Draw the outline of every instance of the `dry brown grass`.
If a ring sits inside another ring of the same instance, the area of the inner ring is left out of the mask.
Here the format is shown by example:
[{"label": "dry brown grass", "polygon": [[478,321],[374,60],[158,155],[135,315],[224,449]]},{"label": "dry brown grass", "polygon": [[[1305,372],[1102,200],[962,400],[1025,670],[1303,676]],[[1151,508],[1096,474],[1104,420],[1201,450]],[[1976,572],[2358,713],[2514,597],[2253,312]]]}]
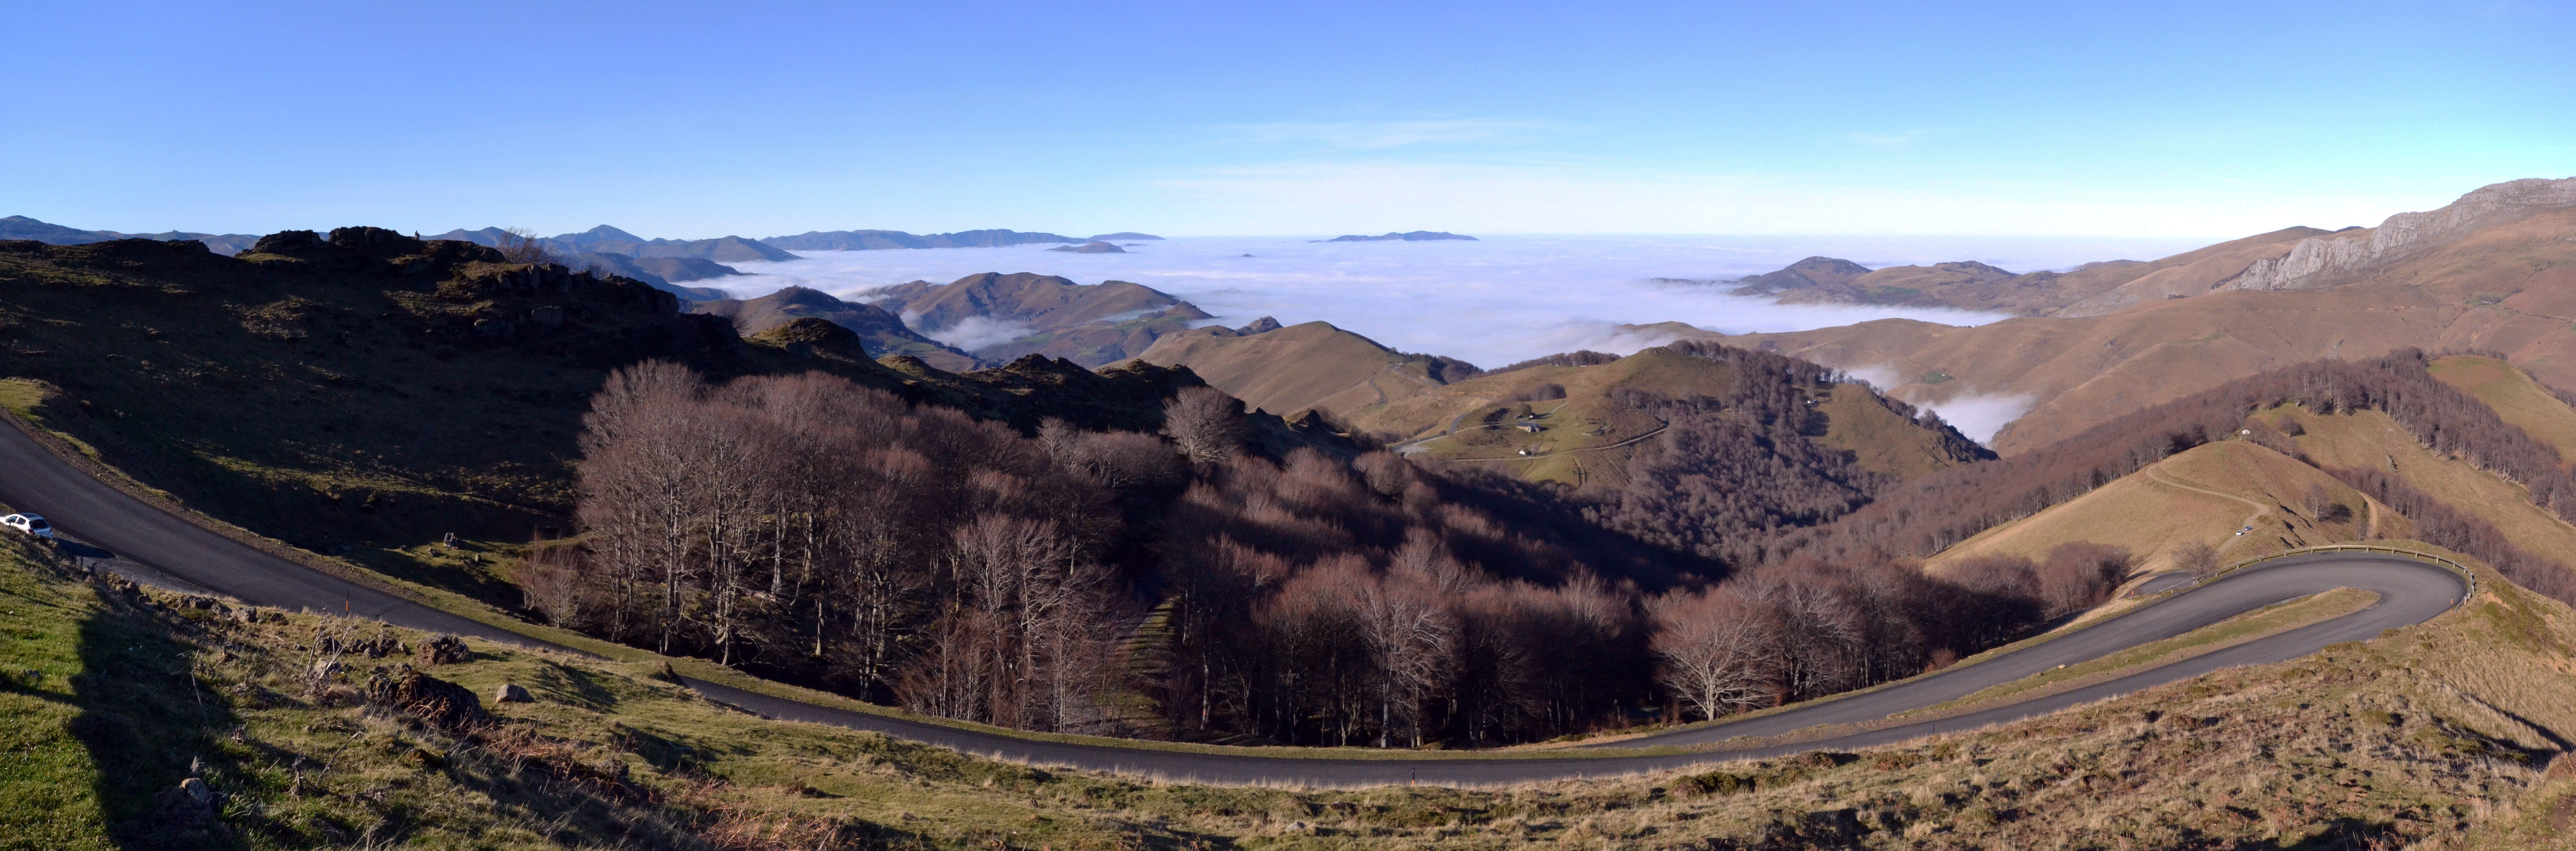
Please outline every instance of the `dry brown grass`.
[{"label": "dry brown grass", "polygon": [[2493,358],[2463,355],[2436,359],[2427,364],[2431,376],[2471,394],[2494,410],[2506,422],[2521,428],[2535,438],[2556,448],[2565,462],[2576,462],[2576,412],[2520,370]]},{"label": "dry brown grass", "polygon": [[[2126,547],[2139,559],[2138,576],[2173,569],[2176,548],[2194,540],[2218,545],[2223,562],[2290,548],[2359,539],[2364,500],[2356,491],[2318,470],[2253,442],[2223,441],[2197,447],[2036,514],[1983,532],[1929,560],[1933,570],[1965,557],[1996,554],[2038,558],[2060,544],[2088,541]],[[2355,520],[2322,524],[2297,509],[2311,486],[2324,487],[2336,501],[2356,509]],[[2235,531],[2248,524],[2257,528],[2240,536]]]}]

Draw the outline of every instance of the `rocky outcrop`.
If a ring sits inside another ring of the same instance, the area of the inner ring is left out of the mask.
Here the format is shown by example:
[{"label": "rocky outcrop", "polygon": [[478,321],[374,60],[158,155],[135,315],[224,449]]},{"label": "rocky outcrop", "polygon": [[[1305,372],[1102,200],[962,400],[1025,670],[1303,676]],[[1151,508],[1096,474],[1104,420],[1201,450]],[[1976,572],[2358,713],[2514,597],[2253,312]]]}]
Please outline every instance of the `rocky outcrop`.
[{"label": "rocky outcrop", "polygon": [[2376,228],[2343,236],[2312,238],[2298,242],[2284,257],[2255,261],[2235,278],[2220,285],[2221,289],[2264,290],[2306,289],[2331,284],[2372,266],[2454,241],[2481,226],[2547,208],[2576,206],[2576,178],[2560,179],[2525,179],[2490,185],[2468,193],[2450,205],[2434,211],[2402,213],[2391,216]]},{"label": "rocky outcrop", "polygon": [[366,684],[363,691],[369,703],[408,715],[428,725],[454,733],[488,723],[489,715],[475,694],[459,685],[409,670],[378,671]]}]

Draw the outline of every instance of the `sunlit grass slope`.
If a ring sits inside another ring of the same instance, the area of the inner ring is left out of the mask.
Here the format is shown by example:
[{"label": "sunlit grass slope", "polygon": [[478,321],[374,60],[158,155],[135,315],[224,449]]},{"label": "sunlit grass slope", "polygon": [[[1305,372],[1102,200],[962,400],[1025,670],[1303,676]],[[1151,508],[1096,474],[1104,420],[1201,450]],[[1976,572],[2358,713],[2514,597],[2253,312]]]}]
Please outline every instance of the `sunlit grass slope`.
[{"label": "sunlit grass slope", "polygon": [[2523,371],[2503,361],[2481,356],[2460,355],[2434,359],[2427,368],[2435,378],[2471,394],[2491,408],[2504,420],[2559,451],[2563,460],[2576,463],[2576,408],[2571,408]]},{"label": "sunlit grass slope", "polygon": [[[2175,551],[2186,542],[2197,541],[2216,546],[2222,563],[2290,548],[2359,539],[2369,514],[2364,496],[2319,470],[2253,442],[2231,440],[2202,445],[2113,481],[2082,496],[1980,534],[1931,559],[1933,571],[1962,558],[1984,555],[2009,555],[2037,559],[2059,544],[2088,541],[2125,547],[2140,560],[2138,573],[2153,573],[2173,568]],[[2324,489],[2332,500],[2351,509],[2352,519],[2330,523],[2308,516],[2302,505],[2312,487]]]}]

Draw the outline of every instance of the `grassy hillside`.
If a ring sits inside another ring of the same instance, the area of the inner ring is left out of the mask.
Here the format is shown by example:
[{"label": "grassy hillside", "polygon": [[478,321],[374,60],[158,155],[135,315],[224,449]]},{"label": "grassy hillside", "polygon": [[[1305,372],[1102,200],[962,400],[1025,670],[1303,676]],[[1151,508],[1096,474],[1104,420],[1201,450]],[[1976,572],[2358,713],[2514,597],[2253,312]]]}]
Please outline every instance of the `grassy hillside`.
[{"label": "grassy hillside", "polygon": [[2408,484],[2493,524],[2519,547],[2567,565],[2576,565],[2576,528],[2539,506],[2530,504],[2523,488],[2447,456],[2423,449],[2400,427],[2378,412],[2368,411],[2324,417],[2298,408],[2279,412],[2285,420],[2297,420],[2308,433],[2297,438],[2300,449],[2320,463],[2332,466],[2392,468]]},{"label": "grassy hillside", "polygon": [[[1418,788],[1330,791],[1193,787],[1010,766],[827,727],[766,721],[714,705],[650,677],[654,663],[594,661],[473,644],[466,662],[428,666],[418,653],[428,636],[314,616],[262,612],[249,624],[235,607],[85,582],[14,542],[0,550],[0,621],[15,639],[0,648],[9,679],[0,693],[0,848],[614,847],[645,848],[1500,848],[1544,844],[1634,848],[2244,847],[2362,847],[2368,841],[2431,842],[2423,847],[2570,847],[2549,824],[2576,793],[2576,781],[2543,770],[2558,731],[2576,729],[2576,683],[2556,673],[2576,639],[2568,610],[2488,577],[2476,605],[2423,626],[2286,664],[2234,671],[2016,725],[1860,752],[1720,765],[1707,770],[1477,791]],[[405,665],[477,693],[490,727],[442,727],[363,697],[370,675]],[[340,654],[338,674],[311,676],[322,639],[353,643],[389,637],[405,651]],[[217,796],[205,807],[165,802],[191,776]],[[534,703],[498,704],[489,698],[505,682],[528,688]]]},{"label": "grassy hillside", "polygon": [[2503,360],[2485,356],[2457,355],[2433,360],[2428,368],[2434,377],[2471,394],[2494,410],[2502,419],[2557,449],[2565,460],[2576,463],[2576,411],[2520,369]]},{"label": "grassy hillside", "polygon": [[[1496,466],[1533,480],[1616,487],[1626,484],[1630,461],[1638,451],[1660,450],[1651,440],[1667,423],[1635,405],[1621,391],[1640,391],[1672,397],[1725,396],[1736,390],[1736,368],[1728,362],[1657,346],[1609,363],[1586,366],[1545,365],[1483,375],[1417,395],[1359,408],[1348,415],[1355,428],[1417,438],[1414,451],[1433,459]],[[1918,475],[1974,459],[1973,448],[1955,437],[1925,426],[1858,384],[1830,384],[1811,388],[1813,403],[1829,424],[1817,439],[1821,444],[1854,453],[1863,469],[1902,477]]]},{"label": "grassy hillside", "polygon": [[[1932,570],[1957,559],[1986,555],[2009,555],[2037,559],[2059,544],[2085,541],[2121,546],[2140,558],[2140,575],[2174,569],[2176,550],[2189,541],[2214,545],[2222,563],[2298,547],[2362,539],[2370,518],[2365,496],[2313,467],[2251,441],[2222,441],[2191,449],[2026,518],[1985,531],[1928,560]],[[2314,487],[2354,511],[2350,519],[2323,523],[2300,507]]]},{"label": "grassy hillside", "polygon": [[1244,400],[1249,406],[1285,415],[1314,408],[1337,416],[1429,392],[1475,368],[1446,359],[1394,351],[1366,338],[1319,321],[1252,333],[1247,329],[1205,328],[1167,335],[1138,356],[1149,362],[1169,366],[1186,366],[1213,385]]}]

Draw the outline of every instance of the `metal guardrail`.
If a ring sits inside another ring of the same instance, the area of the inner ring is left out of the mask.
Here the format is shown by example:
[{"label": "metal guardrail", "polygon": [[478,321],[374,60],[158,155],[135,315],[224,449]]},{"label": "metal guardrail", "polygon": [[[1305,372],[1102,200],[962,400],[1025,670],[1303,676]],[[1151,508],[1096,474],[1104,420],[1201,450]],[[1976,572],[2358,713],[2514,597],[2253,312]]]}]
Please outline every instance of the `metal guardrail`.
[{"label": "metal guardrail", "polygon": [[2206,585],[2226,576],[2263,563],[2289,557],[2323,552],[2350,551],[2376,552],[2402,556],[2447,568],[2461,576],[2467,587],[2456,606],[2463,605],[2477,594],[2478,581],[2473,571],[2454,560],[2437,555],[2397,547],[2362,544],[2327,544],[2293,549],[2238,561],[2209,575],[2171,590],[2177,592]]}]

